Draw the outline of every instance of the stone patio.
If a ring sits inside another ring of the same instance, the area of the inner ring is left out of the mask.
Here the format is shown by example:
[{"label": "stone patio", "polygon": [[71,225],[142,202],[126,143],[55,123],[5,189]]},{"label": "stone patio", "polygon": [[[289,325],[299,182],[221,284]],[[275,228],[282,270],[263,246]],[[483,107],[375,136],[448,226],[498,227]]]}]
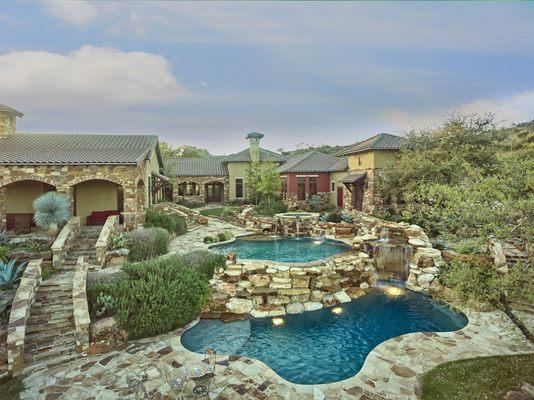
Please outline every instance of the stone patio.
[{"label": "stone patio", "polygon": [[[393,399],[398,400],[417,399],[419,375],[443,362],[480,356],[534,352],[534,348],[503,313],[495,311],[487,313],[468,312],[469,324],[459,332],[409,334],[391,339],[377,346],[369,355],[362,369],[354,377],[336,383],[319,385],[297,385],[284,380],[262,362],[244,357],[218,355],[216,368],[209,395],[209,399],[259,399],[263,400],[322,399],[345,400]],[[180,338],[183,329],[157,337],[126,343],[123,347],[105,355],[87,357],[52,369],[27,376],[24,381],[27,390],[21,394],[21,399],[134,399],[126,384],[126,377],[144,371],[148,376],[146,387],[151,399],[167,399],[178,398],[176,394],[172,394],[162,371],[162,366],[178,371],[183,365],[202,360],[204,356],[188,351],[181,345]],[[185,398],[192,398],[191,391],[193,383],[191,381],[183,391]]]}]

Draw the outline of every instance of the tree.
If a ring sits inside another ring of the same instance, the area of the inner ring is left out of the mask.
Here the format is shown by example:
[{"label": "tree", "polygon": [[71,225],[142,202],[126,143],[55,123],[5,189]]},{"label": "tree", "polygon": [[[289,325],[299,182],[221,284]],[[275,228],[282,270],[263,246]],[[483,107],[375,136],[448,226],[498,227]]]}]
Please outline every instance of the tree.
[{"label": "tree", "polygon": [[[493,237],[516,242],[522,247],[529,247],[534,233],[534,182],[531,174],[534,169],[534,151],[528,140],[518,141],[516,131],[497,129],[492,116],[472,116],[454,116],[441,127],[432,131],[409,135],[407,146],[401,150],[396,168],[385,171],[383,178],[383,196],[394,195],[405,200],[404,217],[420,225],[433,234],[447,236],[452,239],[476,237],[484,238]],[[526,126],[521,126],[520,136],[524,139]]]},{"label": "tree", "polygon": [[182,157],[208,157],[211,155],[207,149],[198,148],[193,146],[186,145],[175,147],[165,142],[160,142],[159,145],[163,160],[167,160],[171,158]]},{"label": "tree", "polygon": [[277,166],[275,163],[265,162],[252,162],[246,170],[247,181],[252,192],[256,197],[259,196],[263,199],[267,199],[269,209],[271,209],[271,202],[273,197],[281,188],[281,182],[279,174],[277,170]]}]

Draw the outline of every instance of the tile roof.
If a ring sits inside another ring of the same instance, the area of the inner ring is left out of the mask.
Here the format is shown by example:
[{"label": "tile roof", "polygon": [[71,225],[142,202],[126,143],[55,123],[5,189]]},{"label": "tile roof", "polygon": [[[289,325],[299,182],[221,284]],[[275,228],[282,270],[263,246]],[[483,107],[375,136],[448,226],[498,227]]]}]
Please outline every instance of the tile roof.
[{"label": "tile roof", "polygon": [[6,112],[14,114],[19,117],[23,117],[24,114],[16,110],[11,107],[4,104],[0,104],[0,112]]},{"label": "tile roof", "polygon": [[[281,154],[264,149],[260,147],[260,161],[283,162],[287,160],[287,157]],[[226,162],[250,162],[251,160],[250,151],[249,147],[237,153],[233,154],[226,157]]]},{"label": "tile roof", "polygon": [[401,146],[405,141],[405,139],[399,136],[393,135],[386,133],[379,133],[379,134],[360,142],[350,145],[340,151],[335,155],[340,156],[347,155],[366,151],[377,150],[399,150]]},{"label": "tile roof", "polygon": [[173,176],[224,176],[228,175],[228,169],[225,163],[226,156],[211,156],[207,157],[177,157],[169,160],[165,166],[166,175]]},{"label": "tile roof", "polygon": [[366,177],[367,173],[368,172],[359,172],[357,173],[352,173],[344,177],[341,181],[343,183],[353,183],[357,182],[362,179]]},{"label": "tile roof", "polygon": [[346,158],[335,157],[315,150],[289,158],[286,163],[277,168],[279,172],[329,172],[342,171],[348,169],[348,162]]},{"label": "tile roof", "polygon": [[[135,135],[69,134],[40,134],[16,133],[0,138],[0,164],[85,164],[139,164],[142,160],[150,158],[158,145],[158,137],[151,135]],[[159,149],[156,156],[160,157]]]}]

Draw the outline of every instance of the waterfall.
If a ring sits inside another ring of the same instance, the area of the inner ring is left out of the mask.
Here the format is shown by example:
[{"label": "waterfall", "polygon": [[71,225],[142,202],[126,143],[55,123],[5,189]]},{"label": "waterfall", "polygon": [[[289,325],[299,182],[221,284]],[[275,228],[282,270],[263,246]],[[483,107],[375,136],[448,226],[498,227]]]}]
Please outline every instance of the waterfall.
[{"label": "waterfall", "polygon": [[410,261],[412,254],[412,247],[404,243],[392,240],[390,237],[390,233],[388,228],[382,227],[379,234],[379,239],[373,245],[373,255],[378,274],[387,279],[391,277],[404,280],[408,278],[409,272]]},{"label": "waterfall", "polygon": [[296,229],[296,237],[299,237],[300,231],[300,219],[296,219],[295,223]]}]

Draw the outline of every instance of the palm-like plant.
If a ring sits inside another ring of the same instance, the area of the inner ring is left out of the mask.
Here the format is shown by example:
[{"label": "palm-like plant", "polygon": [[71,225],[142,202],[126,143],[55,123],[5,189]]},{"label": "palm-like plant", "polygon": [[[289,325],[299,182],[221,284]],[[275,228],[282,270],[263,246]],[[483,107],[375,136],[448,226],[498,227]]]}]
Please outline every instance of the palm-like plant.
[{"label": "palm-like plant", "polygon": [[6,263],[0,261],[0,288],[11,289],[15,288],[17,286],[21,279],[23,272],[27,265],[27,262],[23,262],[17,265],[16,264],[16,260],[12,259]]},{"label": "palm-like plant", "polygon": [[69,199],[67,197],[52,191],[43,194],[34,201],[33,206],[35,211],[34,218],[36,225],[44,229],[47,229],[52,234],[57,233],[58,228],[66,223],[70,217]]}]

